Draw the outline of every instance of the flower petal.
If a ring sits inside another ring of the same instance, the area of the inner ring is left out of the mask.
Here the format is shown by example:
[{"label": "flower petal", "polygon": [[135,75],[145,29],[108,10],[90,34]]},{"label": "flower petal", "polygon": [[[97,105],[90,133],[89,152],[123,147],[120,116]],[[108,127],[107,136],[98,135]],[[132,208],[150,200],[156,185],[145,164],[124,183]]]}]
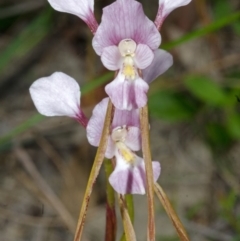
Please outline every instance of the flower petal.
[{"label": "flower petal", "polygon": [[122,75],[120,70],[120,72],[116,78],[110,83],[105,87],[105,91],[109,96],[114,105],[117,109],[126,110],[130,110],[134,108],[140,108],[146,105],[147,101],[147,97],[146,93],[147,93],[149,87],[147,83],[142,79],[138,77],[137,79],[133,80],[126,80],[124,75]]},{"label": "flower petal", "polygon": [[124,125],[128,127],[131,126],[139,127],[140,126],[139,117],[139,110],[137,109],[133,109],[129,111],[127,110],[123,110],[115,109],[114,115],[112,123],[112,128],[115,129],[113,128],[124,126]]},{"label": "flower petal", "polygon": [[154,56],[153,51],[146,45],[142,44],[138,44],[136,49],[134,58],[136,66],[140,69],[144,69],[150,65],[153,60]]},{"label": "flower petal", "polygon": [[190,3],[192,1],[190,0],[159,0],[159,5],[158,12],[156,18],[155,23],[158,29],[159,29],[166,17],[175,9],[179,7],[184,6]]},{"label": "flower petal", "polygon": [[[146,190],[145,191],[146,185],[146,176],[145,167],[143,159],[137,156],[136,155],[137,160],[137,164],[135,165],[128,164],[121,156],[120,154],[116,154],[116,166],[109,178],[109,181],[112,186],[115,190],[117,192],[121,194],[145,194]],[[160,164],[157,162],[152,162],[153,168],[154,178],[155,183],[160,174]]]},{"label": "flower petal", "polygon": [[104,48],[103,52],[101,56],[101,59],[103,64],[106,68],[110,70],[115,71],[121,68],[122,58],[119,51],[118,47],[114,46],[110,46],[105,48]]},{"label": "flower petal", "polygon": [[127,128],[127,135],[124,143],[125,143],[127,147],[131,149],[133,151],[139,151],[141,148],[141,133],[139,128],[137,127],[131,126]]},{"label": "flower petal", "polygon": [[93,13],[94,9],[94,0],[48,0],[48,1],[53,8],[58,11],[63,12],[69,13],[77,16],[87,23],[91,30],[95,30],[91,28],[95,28],[97,27],[97,23]]},{"label": "flower petal", "polygon": [[[90,144],[97,147],[98,146],[99,146],[100,141],[104,125],[104,122],[106,114],[109,98],[104,98],[101,102],[97,104],[93,110],[92,116],[89,121],[86,130],[87,134],[87,138]],[[115,146],[113,142],[109,136],[107,148],[105,155],[107,158],[111,158],[114,156]]]},{"label": "flower petal", "polygon": [[154,51],[154,58],[150,66],[149,66],[145,69],[142,71],[143,77],[143,78],[147,83],[151,83],[154,80],[160,75],[167,71],[169,67],[171,67],[173,63],[173,59],[171,54],[170,54],[164,50],[159,49]]},{"label": "flower petal", "polygon": [[130,39],[134,40],[138,44],[140,43],[148,45],[153,51],[159,47],[161,41],[161,37],[154,23],[147,18],[143,11],[142,5],[138,2],[133,0],[118,0],[103,9],[103,12],[101,24],[99,26],[93,39],[93,47],[98,55],[102,54],[104,48],[110,46],[114,45],[118,46],[119,42],[124,39]]},{"label": "flower petal", "polygon": [[80,109],[80,88],[78,84],[74,79],[67,75],[63,73],[59,72],[55,72],[55,73],[48,77],[44,77],[37,80],[32,84],[29,90],[33,101],[39,113],[48,116],[67,116],[72,117],[77,119],[82,113]]}]

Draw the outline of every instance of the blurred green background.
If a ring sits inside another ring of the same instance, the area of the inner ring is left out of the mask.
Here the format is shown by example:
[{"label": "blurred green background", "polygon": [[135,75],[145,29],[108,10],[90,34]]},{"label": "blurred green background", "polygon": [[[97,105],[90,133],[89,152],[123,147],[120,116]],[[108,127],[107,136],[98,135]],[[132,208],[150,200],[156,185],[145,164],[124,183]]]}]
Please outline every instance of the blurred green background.
[{"label": "blurred green background", "polygon": [[[56,71],[62,71],[75,78],[81,84],[82,96],[81,105],[89,118],[95,104],[105,97],[104,86],[114,76],[104,68],[91,46],[92,35],[83,22],[75,16],[54,11],[46,1],[22,0],[1,0],[0,5],[0,127],[0,219],[1,241],[22,240],[72,240],[74,229],[86,182],[96,150],[87,143],[84,129],[73,121],[63,117],[46,118],[38,114],[29,96],[28,89],[32,82],[41,77],[49,75]],[[165,21],[161,30],[162,42],[160,47],[170,52],[174,58],[174,65],[150,85],[149,102],[153,159],[161,161],[162,173],[159,180],[181,217],[192,240],[212,240],[225,241],[240,240],[240,65],[240,0],[193,0],[189,5],[175,10]],[[100,174],[92,200],[83,240],[102,240],[104,235],[104,218],[105,184],[104,173]],[[156,199],[157,240],[178,240],[171,223]],[[136,196],[136,229],[140,241],[146,239],[146,214],[144,210],[146,203],[145,197]],[[158,0],[142,0],[146,14],[153,20],[157,11]],[[96,0],[95,5],[96,18],[100,21],[103,7],[112,2],[105,0]],[[61,219],[65,214],[70,222]]]}]

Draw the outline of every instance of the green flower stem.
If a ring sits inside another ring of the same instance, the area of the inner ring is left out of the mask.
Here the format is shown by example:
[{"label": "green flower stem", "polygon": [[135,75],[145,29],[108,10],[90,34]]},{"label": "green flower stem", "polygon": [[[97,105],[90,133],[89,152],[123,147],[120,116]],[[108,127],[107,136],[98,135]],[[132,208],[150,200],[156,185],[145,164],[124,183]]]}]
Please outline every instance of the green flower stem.
[{"label": "green flower stem", "polygon": [[107,201],[106,206],[106,224],[105,237],[105,241],[115,241],[116,239],[116,235],[117,225],[115,207],[115,193],[112,187],[108,181],[109,177],[113,170],[113,166],[111,161],[109,160],[104,160],[104,165],[106,176],[107,183],[106,190]]},{"label": "green flower stem", "polygon": [[[133,195],[129,194],[128,194],[126,195],[125,196],[125,200],[126,204],[130,219],[131,219],[132,225],[134,222],[134,208]],[[126,237],[124,232],[121,237],[120,241],[126,241]]]},{"label": "green flower stem", "polygon": [[[124,235],[122,236],[121,241],[123,240],[126,241],[136,241],[136,235],[133,226],[132,220],[131,220],[127,205],[127,203],[124,196],[118,194],[118,198],[120,209],[121,214],[123,222],[124,231]],[[132,202],[130,201],[129,203],[131,204]]]}]

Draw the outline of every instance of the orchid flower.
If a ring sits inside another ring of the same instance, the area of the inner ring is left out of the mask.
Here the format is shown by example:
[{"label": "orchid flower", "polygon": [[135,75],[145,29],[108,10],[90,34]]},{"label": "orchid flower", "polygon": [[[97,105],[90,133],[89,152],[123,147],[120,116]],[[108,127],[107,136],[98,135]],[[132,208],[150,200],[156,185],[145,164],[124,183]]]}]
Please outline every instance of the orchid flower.
[{"label": "orchid flower", "polygon": [[157,62],[161,61],[165,61],[164,65],[156,66],[153,71],[158,72],[158,75],[167,70],[172,64],[172,56],[167,52],[158,49],[161,42],[161,37],[158,30],[153,22],[149,20],[143,11],[142,5],[138,2],[133,0],[117,0],[117,1],[106,7],[103,10],[102,20],[97,30],[93,39],[93,47],[97,54],[101,56],[102,62],[107,69],[114,71],[118,71],[116,78],[109,84],[105,88],[106,93],[108,94],[115,107],[119,109],[130,110],[133,108],[139,108],[145,106],[147,102],[147,98],[146,94],[149,88],[148,83],[143,79],[144,69],[150,66],[153,61]]},{"label": "orchid flower", "polygon": [[40,114],[47,116],[67,116],[75,119],[85,127],[86,127],[88,121],[80,107],[80,94],[81,96],[80,88],[78,84],[74,79],[67,75],[63,73],[59,72],[55,72],[55,73],[48,77],[44,77],[37,80],[32,84],[29,90],[30,94],[35,106]]},{"label": "orchid flower", "polygon": [[58,11],[63,12],[69,13],[77,16],[83,20],[88,26],[93,33],[95,33],[98,26],[98,25],[93,12],[94,12],[94,0],[48,0],[48,1],[53,8]]},{"label": "orchid flower", "polygon": [[[135,152],[140,150],[141,146],[141,142],[139,124],[139,113],[137,109],[130,110],[132,111],[115,109],[115,111],[111,127],[111,132],[108,141],[107,149],[105,155],[109,159],[115,157],[116,161],[116,166],[109,178],[109,182],[116,191],[121,194],[145,194],[146,182],[146,177],[144,160],[135,154]],[[87,126],[87,137],[90,144],[97,147],[99,144],[103,128],[108,102],[108,98],[105,98],[98,104],[94,108],[92,117],[91,117]],[[153,161],[152,164],[154,176],[155,183],[160,174],[160,165],[158,161]]]},{"label": "orchid flower", "polygon": [[159,0],[159,6],[157,14],[155,21],[155,24],[158,30],[161,26],[166,17],[175,9],[179,7],[184,6],[190,3],[192,1],[190,0]]}]

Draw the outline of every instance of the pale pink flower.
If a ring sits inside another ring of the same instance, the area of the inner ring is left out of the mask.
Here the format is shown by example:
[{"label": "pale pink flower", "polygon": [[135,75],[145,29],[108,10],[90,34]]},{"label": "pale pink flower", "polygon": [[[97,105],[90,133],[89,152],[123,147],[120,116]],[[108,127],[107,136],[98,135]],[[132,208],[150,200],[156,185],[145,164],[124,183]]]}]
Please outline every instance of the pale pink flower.
[{"label": "pale pink flower", "polygon": [[74,79],[67,75],[63,73],[59,72],[55,72],[55,73],[48,77],[44,77],[37,80],[32,84],[29,90],[30,94],[35,106],[40,114],[47,116],[67,116],[75,119],[79,122],[85,127],[86,127],[88,121],[80,107],[80,98],[81,94],[79,85]]},{"label": "pale pink flower", "polygon": [[[161,41],[161,37],[155,25],[144,13],[141,4],[134,0],[118,0],[112,4],[104,8],[101,23],[99,27],[93,14],[94,0],[48,0],[52,7],[56,10],[69,13],[76,15],[86,22],[90,29],[95,35],[93,39],[93,47],[98,55],[100,55],[104,66],[110,70],[115,71],[119,71],[114,81],[107,85],[105,89],[116,108],[129,110],[133,108],[140,108],[147,104],[147,92],[149,88],[149,84],[153,79],[148,78],[144,79],[146,67],[155,73],[149,76],[158,76],[167,70],[171,66],[173,61],[171,55],[165,51],[158,49]],[[156,64],[151,65],[152,61]],[[148,74],[151,72],[148,70]]]},{"label": "pale pink flower", "polygon": [[[157,76],[167,70],[172,64],[172,56],[165,51],[157,49],[161,42],[161,37],[158,30],[153,22],[147,18],[143,11],[142,6],[139,2],[132,0],[117,0],[117,1],[103,9],[102,21],[97,30],[93,39],[93,47],[98,55],[100,55],[104,66],[110,70],[119,71],[117,77],[109,84],[105,88],[106,91],[116,108],[129,110],[133,108],[140,108],[147,104],[147,98],[146,94],[149,87],[147,82],[153,79],[144,80],[144,71],[148,66]],[[156,62],[165,62],[162,66],[162,64],[150,66],[153,61]]]},{"label": "pale pink flower", "polygon": [[190,3],[192,1],[190,0],[159,0],[159,6],[157,14],[155,21],[155,24],[158,30],[161,26],[166,17],[175,9],[179,7],[184,6]]},{"label": "pale pink flower", "polygon": [[58,11],[63,12],[69,13],[77,16],[83,20],[88,26],[93,33],[95,33],[96,29],[97,29],[98,25],[93,12],[94,12],[94,0],[48,0],[48,1],[53,8]]},{"label": "pale pink flower", "polygon": [[[131,193],[132,194],[145,194],[146,182],[146,176],[144,160],[135,154],[135,152],[141,150],[141,142],[139,124],[139,113],[137,109],[130,110],[132,111],[115,109],[113,120],[111,127],[111,132],[108,141],[107,149],[105,155],[109,159],[115,157],[116,161],[116,165],[112,173],[109,178],[109,182],[118,193],[123,194]],[[97,147],[99,144],[103,128],[108,102],[109,98],[105,98],[94,108],[92,117],[91,117],[87,126],[87,136],[89,143]],[[160,164],[156,161],[152,162],[154,177],[154,181],[156,181],[160,174]]]}]

